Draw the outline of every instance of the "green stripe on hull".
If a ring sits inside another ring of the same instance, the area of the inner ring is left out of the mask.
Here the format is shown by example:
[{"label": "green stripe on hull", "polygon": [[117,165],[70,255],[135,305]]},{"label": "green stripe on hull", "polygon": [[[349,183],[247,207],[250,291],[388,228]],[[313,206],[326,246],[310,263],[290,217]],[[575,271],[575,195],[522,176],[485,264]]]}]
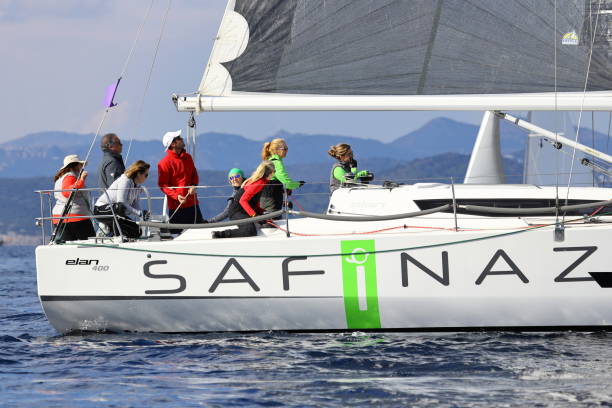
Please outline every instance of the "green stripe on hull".
[{"label": "green stripe on hull", "polygon": [[341,253],[351,255],[342,257],[343,293],[347,325],[348,329],[366,329],[381,328],[377,288],[375,240],[343,240],[341,244]]}]

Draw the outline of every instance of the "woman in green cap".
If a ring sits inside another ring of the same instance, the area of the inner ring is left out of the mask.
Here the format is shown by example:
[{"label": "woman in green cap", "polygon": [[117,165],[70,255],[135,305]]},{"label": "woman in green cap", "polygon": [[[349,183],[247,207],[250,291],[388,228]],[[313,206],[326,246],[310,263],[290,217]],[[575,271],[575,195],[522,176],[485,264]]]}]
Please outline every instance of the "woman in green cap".
[{"label": "woman in green cap", "polygon": [[229,214],[229,210],[232,203],[244,180],[244,174],[242,170],[238,168],[232,168],[228,173],[228,179],[233,188],[233,192],[232,196],[227,199],[227,204],[224,210],[220,213],[213,217],[207,220],[209,223],[213,223],[220,222],[227,218]]}]

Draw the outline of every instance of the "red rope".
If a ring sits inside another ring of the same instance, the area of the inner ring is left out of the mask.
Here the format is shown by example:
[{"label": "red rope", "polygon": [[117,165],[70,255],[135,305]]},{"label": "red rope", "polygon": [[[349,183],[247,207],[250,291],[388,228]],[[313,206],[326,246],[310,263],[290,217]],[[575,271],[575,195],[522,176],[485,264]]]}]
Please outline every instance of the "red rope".
[{"label": "red rope", "polygon": [[306,211],[304,209],[294,197],[292,197],[291,200],[294,204],[296,204],[298,208],[302,211]]},{"label": "red rope", "polygon": [[[453,228],[435,227],[419,226],[401,225],[403,226],[398,226],[381,229],[377,230],[361,232],[345,233],[321,234],[310,234],[300,233],[292,231],[291,234],[299,236],[314,236],[337,235],[364,235],[383,232],[400,229],[407,229],[411,228],[416,229],[440,230],[455,231],[455,229]],[[550,226],[554,224],[535,224],[523,227],[509,228],[501,228],[504,229],[527,229],[538,228],[546,226]],[[270,220],[267,220],[267,223],[280,230],[287,233],[286,229],[281,227]],[[491,229],[458,229],[461,231],[486,231]]]},{"label": "red rope", "polygon": [[605,206],[600,206],[600,207],[596,209],[593,213],[589,215],[591,217],[595,215],[600,212],[604,207],[605,209]]}]

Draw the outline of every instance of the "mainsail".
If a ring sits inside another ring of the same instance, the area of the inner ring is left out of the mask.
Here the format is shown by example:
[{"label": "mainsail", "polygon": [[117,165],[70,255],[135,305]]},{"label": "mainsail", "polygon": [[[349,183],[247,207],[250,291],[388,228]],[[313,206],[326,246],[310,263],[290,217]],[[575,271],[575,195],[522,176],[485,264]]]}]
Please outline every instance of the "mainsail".
[{"label": "mainsail", "polygon": [[[260,0],[236,0],[230,2],[217,42],[209,65],[222,64],[231,79],[231,90],[217,85],[223,77],[203,78],[199,91],[203,95],[228,95],[229,91],[280,94],[341,95],[435,95],[561,92],[580,92],[584,90],[591,42],[587,36],[593,31],[592,6],[588,0]],[[607,48],[596,47],[590,63],[587,91],[612,90],[612,56]],[[235,59],[227,61],[228,41],[224,38],[229,30],[243,46],[235,47]],[[239,27],[249,31],[239,37],[235,34]],[[220,63],[215,54],[225,54]]]}]

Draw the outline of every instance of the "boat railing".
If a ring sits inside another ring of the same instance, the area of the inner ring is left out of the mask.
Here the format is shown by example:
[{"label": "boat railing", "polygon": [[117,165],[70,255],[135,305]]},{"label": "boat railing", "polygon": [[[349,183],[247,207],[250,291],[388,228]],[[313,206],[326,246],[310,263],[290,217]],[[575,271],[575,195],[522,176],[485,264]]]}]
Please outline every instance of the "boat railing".
[{"label": "boat railing", "polygon": [[[144,194],[139,199],[146,201],[147,212],[153,216],[147,220],[141,219],[135,222],[144,229],[141,238],[148,239],[164,230],[189,229],[203,229],[229,227],[254,222],[268,222],[272,219],[284,218],[287,237],[291,235],[289,228],[289,216],[312,218],[333,221],[346,221],[359,222],[396,220],[443,212],[451,212],[454,220],[454,230],[459,232],[458,217],[459,211],[463,213],[520,216],[535,216],[560,214],[574,210],[593,208],[610,208],[612,201],[602,201],[569,205],[562,205],[560,201],[557,206],[530,208],[512,208],[481,205],[472,205],[456,198],[454,177],[450,177],[445,184],[450,189],[446,204],[442,201],[431,208],[423,208],[419,211],[387,215],[349,214],[335,214],[330,210],[325,213],[319,213],[305,210],[295,199],[296,196],[324,195],[329,196],[329,192],[293,192],[292,199],[299,207],[299,211],[289,206],[289,199],[285,191],[283,208],[278,211],[242,220],[235,220],[224,222],[197,224],[180,224],[170,223],[167,208],[167,195],[153,196],[147,187],[141,186],[141,190]],[[35,219],[42,231],[43,245],[46,240],[46,235],[45,223],[49,223],[52,231],[54,227],[52,221],[72,219],[76,218],[97,220],[112,218],[118,229],[120,239],[125,240],[120,227],[117,214],[105,215],[76,215],[56,216],[52,214],[53,204],[51,198],[51,193],[62,192],[74,192],[78,191],[101,195],[109,191],[101,188],[82,188],[84,189],[38,190],[34,191],[39,194],[41,215]],[[352,183],[349,187],[353,188],[384,189],[391,189],[404,184],[398,181],[387,184],[375,185]],[[193,186],[197,190],[229,189],[230,185],[214,185],[212,186]],[[154,214],[153,207],[154,202],[162,202],[161,215]],[[205,196],[206,199],[222,198],[227,199],[227,195],[219,195],[215,193]],[[432,182],[441,180],[441,177],[424,179],[420,177],[419,182]],[[328,185],[328,182],[313,182],[308,185]],[[48,201],[48,216],[45,215],[45,195]],[[190,188],[188,186],[168,187],[178,189]],[[155,230],[153,235],[151,229]]]},{"label": "boat railing", "polygon": [[[34,190],[39,196],[40,204],[40,217],[35,218],[36,224],[41,227],[42,239],[43,245],[46,244],[46,235],[45,222],[50,222],[50,231],[53,231],[53,221],[76,219],[90,219],[95,221],[99,220],[112,218],[114,223],[117,228],[122,240],[124,236],[118,219],[119,215],[115,214],[114,206],[109,206],[113,215],[93,215],[93,203],[97,200],[87,200],[89,207],[88,209],[90,214],[76,215],[70,215],[60,216],[52,214],[53,206],[51,199],[51,195],[57,192],[62,193],[66,192],[71,193],[75,192],[96,193],[100,193],[96,198],[104,194],[108,194],[108,191],[127,190],[134,190],[134,188],[124,189],[83,188],[79,189],[58,189]],[[136,188],[144,193],[144,197],[139,197],[140,200],[146,202],[147,213],[152,214],[152,202],[154,199],[151,195],[148,188],[144,186],[140,186]],[[46,195],[48,202],[48,216],[45,216],[44,198]],[[143,236],[147,237],[151,236],[148,228],[143,232]],[[107,201],[111,202],[110,197]]]}]

